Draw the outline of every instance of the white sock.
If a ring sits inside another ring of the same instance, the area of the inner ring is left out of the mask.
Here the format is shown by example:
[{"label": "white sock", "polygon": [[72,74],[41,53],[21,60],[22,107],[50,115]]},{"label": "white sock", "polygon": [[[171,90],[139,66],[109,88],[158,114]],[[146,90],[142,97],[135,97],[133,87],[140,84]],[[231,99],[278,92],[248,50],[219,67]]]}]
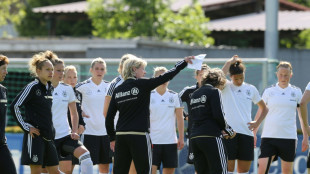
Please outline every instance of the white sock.
[{"label": "white sock", "polygon": [[59,169],[60,174],[66,174],[60,170]]},{"label": "white sock", "polygon": [[236,173],[239,174],[248,174],[248,172],[244,172],[246,173]]},{"label": "white sock", "polygon": [[228,174],[234,174],[234,172],[228,172]]},{"label": "white sock", "polygon": [[86,153],[82,154],[79,158],[81,170],[81,174],[89,174],[93,173],[93,163],[91,159],[90,154],[89,152],[84,152]]}]

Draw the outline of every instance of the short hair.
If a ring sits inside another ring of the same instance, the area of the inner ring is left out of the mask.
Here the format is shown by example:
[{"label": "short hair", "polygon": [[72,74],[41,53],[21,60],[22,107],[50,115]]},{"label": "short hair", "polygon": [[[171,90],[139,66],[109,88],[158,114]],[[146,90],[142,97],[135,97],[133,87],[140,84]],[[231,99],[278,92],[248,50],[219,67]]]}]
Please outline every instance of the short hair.
[{"label": "short hair", "polygon": [[206,69],[206,71],[210,69],[210,67],[206,64],[202,64],[201,70],[195,70],[195,75],[197,76],[198,75],[200,71],[205,71]]},{"label": "short hair", "polygon": [[237,60],[234,64],[230,65],[229,72],[230,75],[233,76],[231,75],[243,74],[245,72],[246,68],[244,64],[243,64],[241,59]]},{"label": "short hair", "polygon": [[209,84],[213,86],[214,87],[221,89],[225,85],[226,81],[226,77],[222,70],[218,68],[211,68],[213,69],[209,69],[207,73],[204,73],[202,80],[202,85]]},{"label": "short hair", "polygon": [[96,63],[103,64],[104,68],[104,71],[106,71],[106,62],[102,59],[104,58],[99,57],[97,58],[95,58],[91,63],[91,68],[93,68],[94,67]]},{"label": "short hair", "polygon": [[121,73],[123,66],[123,65],[126,60],[136,56],[132,55],[133,54],[126,54],[122,56],[119,64],[118,71],[121,75],[122,71]]},{"label": "short hair", "polygon": [[290,70],[291,72],[292,73],[293,73],[292,68],[292,66],[290,62],[285,61],[281,61],[277,66],[278,67],[276,67],[278,72],[279,68],[286,68]]},{"label": "short hair", "polygon": [[169,71],[168,70],[166,67],[160,66],[162,67],[155,67],[153,71],[154,71],[153,76],[154,77],[156,77],[156,74],[162,71],[165,72]]},{"label": "short hair", "polygon": [[126,80],[131,77],[135,77],[135,73],[133,69],[134,67],[136,68],[140,68],[140,66],[144,66],[145,67],[147,66],[147,62],[144,60],[140,58],[138,58],[135,56],[131,58],[126,60],[123,65],[122,75],[124,79],[125,80]]},{"label": "short hair", "polygon": [[8,57],[5,56],[0,54],[0,66],[4,65],[5,64],[9,64],[9,60]]},{"label": "short hair", "polygon": [[66,66],[64,69],[64,78],[68,72],[69,71],[73,71],[77,73],[76,67],[72,65],[68,65],[70,66]]},{"label": "short hair", "polygon": [[31,75],[36,77],[37,75],[36,70],[39,69],[41,70],[45,62],[48,62],[52,63],[51,60],[52,59],[54,58],[50,56],[48,56],[44,53],[46,52],[40,52],[36,54],[31,58],[31,59],[28,64],[29,66],[30,73]]}]

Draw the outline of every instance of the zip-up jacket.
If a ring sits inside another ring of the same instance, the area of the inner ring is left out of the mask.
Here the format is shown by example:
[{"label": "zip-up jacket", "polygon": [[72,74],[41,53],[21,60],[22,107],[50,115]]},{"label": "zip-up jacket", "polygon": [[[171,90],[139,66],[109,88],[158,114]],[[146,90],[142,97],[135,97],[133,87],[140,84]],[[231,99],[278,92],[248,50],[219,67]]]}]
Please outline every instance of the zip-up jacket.
[{"label": "zip-up jacket", "polygon": [[[35,79],[35,80],[28,84],[16,97],[13,101],[10,106],[11,112],[17,121],[20,127],[28,134],[30,130],[30,127],[34,127],[40,130],[40,136],[47,140],[53,140],[55,135],[55,130],[53,126],[52,117],[52,92],[51,94],[52,88],[50,81],[47,86],[41,83],[39,79]],[[25,115],[21,115],[20,107],[24,106],[25,110]]]},{"label": "zip-up jacket", "polygon": [[[75,93],[76,99],[77,99],[76,104],[77,111],[79,118],[79,125],[83,125],[85,128],[85,123],[82,116],[81,101],[82,103],[82,94],[78,91],[77,91],[75,87],[73,89]],[[70,111],[68,107],[67,117],[68,115],[68,121],[71,128],[72,128],[71,117]]]},{"label": "zip-up jacket", "polygon": [[6,121],[7,107],[7,89],[3,86],[0,84],[0,146],[6,143],[5,130]]},{"label": "zip-up jacket", "polygon": [[114,90],[109,107],[106,119],[106,129],[111,141],[115,141],[114,119],[116,112],[119,111],[119,118],[116,127],[116,132],[126,132],[130,131],[139,132],[149,132],[150,124],[150,112],[149,108],[150,100],[150,94],[153,89],[162,84],[172,79],[176,75],[183,69],[188,65],[184,60],[177,63],[174,68],[171,69],[165,73],[156,78],[144,79],[137,79],[131,78],[126,80]]},{"label": "zip-up jacket", "polygon": [[226,122],[224,115],[222,103],[221,98],[221,92],[216,88],[208,84],[206,84],[197,90],[192,94],[190,103],[192,116],[191,114],[193,123],[190,137],[192,138],[200,136],[204,136],[221,137],[222,135],[221,131],[224,130],[230,137],[234,134],[233,130]]},{"label": "zip-up jacket", "polygon": [[188,121],[187,133],[187,137],[188,139],[191,133],[192,124],[192,120],[191,115],[192,115],[191,111],[190,98],[193,92],[199,88],[198,83],[195,84],[197,85],[189,86],[185,87],[179,94],[179,98],[180,98],[182,102],[186,102],[187,106],[188,114],[187,113]]}]

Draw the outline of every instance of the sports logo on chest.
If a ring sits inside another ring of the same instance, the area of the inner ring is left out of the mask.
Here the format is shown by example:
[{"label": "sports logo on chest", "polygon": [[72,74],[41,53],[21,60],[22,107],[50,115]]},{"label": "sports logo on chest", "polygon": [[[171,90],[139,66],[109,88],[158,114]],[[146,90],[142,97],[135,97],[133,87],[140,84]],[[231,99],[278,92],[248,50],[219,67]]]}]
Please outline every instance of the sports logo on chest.
[{"label": "sports logo on chest", "polygon": [[62,95],[63,97],[67,97],[67,92],[66,91],[62,91]]},{"label": "sports logo on chest", "polygon": [[92,92],[89,88],[86,92],[86,95],[92,95]]},{"label": "sports logo on chest", "polygon": [[295,92],[291,92],[291,97],[296,97],[296,96]]},{"label": "sports logo on chest", "polygon": [[246,91],[246,95],[249,96],[251,96],[251,92],[248,88]]},{"label": "sports logo on chest", "polygon": [[41,96],[41,90],[39,89],[36,90],[36,95],[39,96]]},{"label": "sports logo on chest", "polygon": [[3,94],[3,99],[6,99],[6,92],[4,90],[2,94]]},{"label": "sports logo on chest", "polygon": [[169,103],[172,103],[170,104],[174,103],[174,101],[173,97],[170,97],[169,99]]}]

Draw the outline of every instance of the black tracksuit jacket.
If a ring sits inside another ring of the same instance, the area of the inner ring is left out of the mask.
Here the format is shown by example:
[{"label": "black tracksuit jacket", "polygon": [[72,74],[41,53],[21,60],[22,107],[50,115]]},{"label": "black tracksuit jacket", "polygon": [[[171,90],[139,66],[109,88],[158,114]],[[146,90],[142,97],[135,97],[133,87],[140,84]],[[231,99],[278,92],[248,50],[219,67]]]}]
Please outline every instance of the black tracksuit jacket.
[{"label": "black tracksuit jacket", "polygon": [[0,146],[6,143],[5,130],[6,121],[7,107],[7,89],[3,86],[0,84]]},{"label": "black tracksuit jacket", "polygon": [[116,132],[127,132],[131,131],[138,132],[149,132],[150,124],[150,112],[149,108],[150,102],[150,94],[153,89],[162,84],[172,79],[176,75],[183,69],[188,65],[184,60],[183,61],[177,62],[174,68],[171,69],[165,73],[156,78],[144,79],[135,79],[131,78],[126,80],[114,90],[108,110],[106,121],[106,129],[111,141],[115,141],[114,119],[116,112],[119,111],[119,118],[116,127]]}]

